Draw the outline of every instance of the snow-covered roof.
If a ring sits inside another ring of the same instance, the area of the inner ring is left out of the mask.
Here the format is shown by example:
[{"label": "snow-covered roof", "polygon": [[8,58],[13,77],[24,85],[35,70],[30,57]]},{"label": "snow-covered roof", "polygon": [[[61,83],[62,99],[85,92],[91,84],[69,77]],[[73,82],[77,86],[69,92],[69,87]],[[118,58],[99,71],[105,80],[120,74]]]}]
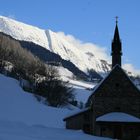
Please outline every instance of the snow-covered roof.
[{"label": "snow-covered roof", "polygon": [[139,122],[140,124],[140,118],[138,118],[134,116],[124,113],[120,112],[111,112],[113,113],[109,113],[104,115],[97,118],[96,121],[99,122],[99,121],[102,122]]},{"label": "snow-covered roof", "polygon": [[75,116],[85,112],[91,109],[89,108],[86,108],[79,110],[72,113],[67,116],[63,119],[65,121],[67,119]]}]

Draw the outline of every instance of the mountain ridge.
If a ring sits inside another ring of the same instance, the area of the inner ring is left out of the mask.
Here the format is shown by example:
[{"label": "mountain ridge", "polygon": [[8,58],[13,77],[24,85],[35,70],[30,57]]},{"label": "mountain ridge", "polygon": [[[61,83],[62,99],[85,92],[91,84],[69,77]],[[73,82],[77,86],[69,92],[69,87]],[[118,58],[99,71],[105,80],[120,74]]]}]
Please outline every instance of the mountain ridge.
[{"label": "mountain ridge", "polygon": [[[12,19],[6,17],[0,16],[0,31],[11,36],[17,40],[23,41],[32,42],[44,48],[49,51],[54,53],[57,54],[62,57],[62,59],[69,61],[79,68],[82,71],[88,75],[88,70],[92,70],[91,69],[100,74],[105,73],[110,70],[110,67],[106,60],[102,61],[96,57],[96,55],[91,51],[89,56],[89,54],[84,52],[76,47],[71,43],[69,42],[64,38],[63,38],[56,33],[50,30],[44,30],[34,26],[28,25],[24,23],[16,21]],[[91,52],[92,54],[92,56],[91,57]]]}]

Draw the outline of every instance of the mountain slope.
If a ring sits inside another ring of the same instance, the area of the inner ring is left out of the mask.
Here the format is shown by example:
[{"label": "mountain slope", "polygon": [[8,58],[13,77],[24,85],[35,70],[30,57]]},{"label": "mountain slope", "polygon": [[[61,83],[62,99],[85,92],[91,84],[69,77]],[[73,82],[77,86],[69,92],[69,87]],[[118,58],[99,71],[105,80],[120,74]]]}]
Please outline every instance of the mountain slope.
[{"label": "mountain slope", "polygon": [[16,21],[12,19],[6,17],[0,16],[0,31],[4,33],[9,35],[18,40],[22,40],[30,42],[33,42],[37,44],[46,48],[46,49],[50,49],[48,47],[48,43],[46,35],[44,30],[40,29],[39,28],[28,25],[21,22]]},{"label": "mountain slope", "polygon": [[36,27],[22,23],[6,17],[0,16],[0,31],[4,33],[9,35],[18,40],[26,41],[35,43],[35,44],[39,45],[48,50],[59,55],[64,59],[70,61],[81,70],[84,72],[88,73],[88,69],[92,69],[96,71],[96,72],[103,73],[111,69],[110,68],[110,67],[106,61],[102,61],[96,56],[95,55],[93,51],[92,54],[92,55],[79,49],[76,47],[70,42],[61,36],[57,33],[53,32],[50,30],[46,30],[40,29]]}]

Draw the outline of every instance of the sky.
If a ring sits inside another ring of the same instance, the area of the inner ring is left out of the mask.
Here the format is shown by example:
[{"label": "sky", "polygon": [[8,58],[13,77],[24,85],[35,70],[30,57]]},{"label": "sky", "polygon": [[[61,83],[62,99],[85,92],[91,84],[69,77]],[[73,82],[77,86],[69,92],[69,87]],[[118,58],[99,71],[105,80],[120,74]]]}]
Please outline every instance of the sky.
[{"label": "sky", "polygon": [[118,22],[120,37],[122,42],[123,54],[123,64],[130,69],[134,69],[140,73],[140,31],[140,7],[139,9],[140,4],[140,0],[0,0],[0,15],[7,16],[15,19],[19,21],[39,27],[45,29],[50,29],[56,32],[64,32],[65,35],[72,35],[74,38],[79,40],[84,43],[88,43],[89,42],[97,45],[102,48],[105,48],[108,55],[110,55],[111,47],[111,42],[113,37],[115,26],[115,17],[117,16],[119,17]]}]

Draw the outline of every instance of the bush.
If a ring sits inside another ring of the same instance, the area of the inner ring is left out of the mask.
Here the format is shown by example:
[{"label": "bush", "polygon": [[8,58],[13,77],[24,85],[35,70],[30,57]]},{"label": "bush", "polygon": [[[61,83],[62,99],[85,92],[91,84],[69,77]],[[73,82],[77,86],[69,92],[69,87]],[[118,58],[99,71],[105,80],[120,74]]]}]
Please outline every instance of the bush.
[{"label": "bush", "polygon": [[58,107],[66,105],[66,104],[72,100],[74,100],[74,95],[72,93],[73,89],[72,91],[72,88],[67,86],[68,83],[67,82],[63,82],[60,80],[58,80],[54,79],[56,80],[44,81],[38,84],[38,86],[36,90],[37,94],[38,94],[46,98],[46,100],[50,106]]}]

